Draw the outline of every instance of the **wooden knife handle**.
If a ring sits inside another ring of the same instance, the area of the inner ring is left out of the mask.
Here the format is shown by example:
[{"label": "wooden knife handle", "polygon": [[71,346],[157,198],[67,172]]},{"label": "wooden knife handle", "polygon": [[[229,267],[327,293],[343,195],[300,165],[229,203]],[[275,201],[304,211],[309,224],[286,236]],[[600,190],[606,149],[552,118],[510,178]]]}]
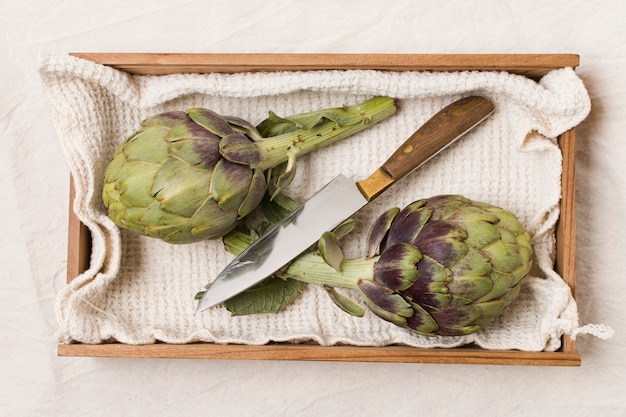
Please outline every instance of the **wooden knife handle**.
[{"label": "wooden knife handle", "polygon": [[423,164],[454,141],[462,136],[490,115],[494,110],[494,105],[484,97],[476,96],[471,96],[459,100],[447,106],[437,113],[424,124],[395,151],[386,162],[369,177],[356,183],[368,201],[374,198],[391,185]]}]

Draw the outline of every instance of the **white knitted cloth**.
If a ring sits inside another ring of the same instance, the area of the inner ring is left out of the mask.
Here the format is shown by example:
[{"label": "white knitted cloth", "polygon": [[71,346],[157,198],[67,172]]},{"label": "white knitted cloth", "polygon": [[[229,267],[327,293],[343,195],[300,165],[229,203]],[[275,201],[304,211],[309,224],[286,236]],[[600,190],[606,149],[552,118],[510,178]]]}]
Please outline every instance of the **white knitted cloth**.
[{"label": "white knitted cloth", "polygon": [[[579,333],[577,308],[568,286],[553,269],[556,220],[559,216],[562,156],[554,138],[583,121],[591,107],[585,87],[571,68],[552,71],[537,82],[507,73],[485,72],[430,73],[423,72],[333,71],[153,76],[135,76],[70,56],[49,56],[42,58],[40,71],[52,103],[55,125],[76,186],[75,213],[90,229],[93,238],[90,268],[61,290],[56,303],[61,342],[97,343],[114,340],[130,344],[199,342],[263,344],[273,341],[314,341],[325,346],[339,343],[376,346],[402,344],[419,347],[451,347],[472,343],[489,349],[557,350],[562,335]],[[408,176],[356,216],[359,226],[346,243],[349,257],[363,256],[366,230],[373,219],[383,210],[442,193],[457,193],[513,211],[532,235],[537,265],[517,300],[488,328],[466,337],[421,337],[384,321],[369,313],[358,319],[339,310],[324,291],[309,285],[299,299],[282,313],[233,317],[224,309],[215,308],[196,315],[193,296],[232,259],[219,240],[186,245],[172,245],[117,228],[107,216],[100,197],[103,173],[116,146],[137,128],[145,117],[162,111],[204,107],[259,123],[270,109],[281,115],[355,103],[379,94],[398,98],[398,112],[391,118],[359,134],[298,159],[298,173],[287,193],[301,201],[339,173],[358,178],[365,177],[385,160],[396,147],[437,110],[456,99],[471,94],[485,95],[495,103],[496,111],[489,120],[419,170]]]}]

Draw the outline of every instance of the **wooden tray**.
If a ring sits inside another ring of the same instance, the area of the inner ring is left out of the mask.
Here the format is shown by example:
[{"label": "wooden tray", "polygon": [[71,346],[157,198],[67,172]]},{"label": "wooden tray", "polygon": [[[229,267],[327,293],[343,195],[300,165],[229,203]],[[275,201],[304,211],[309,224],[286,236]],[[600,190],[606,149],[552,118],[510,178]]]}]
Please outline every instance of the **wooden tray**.
[{"label": "wooden tray", "polygon": [[[397,71],[458,71],[465,70],[488,71],[505,71],[537,79],[554,69],[579,66],[579,56],[571,54],[482,54],[476,55],[354,54],[206,54],[104,53],[72,53],[71,55],[103,64],[134,74],[162,75],[176,73],[186,73],[274,71],[298,71],[332,69],[361,69]],[[161,343],[140,346],[117,343],[92,345],[82,344],[60,344],[57,352],[61,356],[183,358],[210,359],[351,361],[372,362],[405,362],[560,366],[579,366],[582,360],[576,350],[575,342],[565,335],[560,350],[555,352],[526,352],[511,350],[488,350],[472,347],[423,349],[403,346],[371,347],[342,346],[324,347],[314,344],[297,344],[275,343],[262,346],[226,345],[203,343],[176,345]],[[574,179],[575,133],[573,128],[558,138],[563,157],[561,215],[557,226],[557,240],[555,269],[575,292],[575,184]],[[88,269],[91,240],[88,229],[80,222],[71,209],[74,193],[73,184],[70,178],[70,196],[67,282]]]}]

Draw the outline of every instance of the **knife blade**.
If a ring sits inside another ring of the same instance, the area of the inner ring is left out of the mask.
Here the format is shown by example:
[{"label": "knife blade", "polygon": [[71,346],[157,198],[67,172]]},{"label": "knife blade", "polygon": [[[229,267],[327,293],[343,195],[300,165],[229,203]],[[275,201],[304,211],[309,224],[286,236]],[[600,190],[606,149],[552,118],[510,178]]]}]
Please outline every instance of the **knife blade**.
[{"label": "knife blade", "polygon": [[456,101],[440,110],[425,123],[392,154],[389,159],[367,178],[356,182],[340,174],[259,238],[235,258],[216,278],[208,287],[199,302],[195,312],[200,312],[223,302],[258,283],[278,270],[317,241],[323,233],[332,229],[351,216],[393,184],[423,164],[486,119],[494,110],[494,105],[486,98],[479,96],[471,96]]}]

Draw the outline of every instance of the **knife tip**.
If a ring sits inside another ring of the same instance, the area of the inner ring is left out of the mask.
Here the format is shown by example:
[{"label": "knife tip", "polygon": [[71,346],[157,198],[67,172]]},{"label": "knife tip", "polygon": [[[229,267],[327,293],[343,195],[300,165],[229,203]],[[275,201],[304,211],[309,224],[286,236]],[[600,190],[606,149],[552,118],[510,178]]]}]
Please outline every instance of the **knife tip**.
[{"label": "knife tip", "polygon": [[195,313],[196,314],[200,313],[214,306],[208,303],[203,303],[202,300],[200,300],[196,308]]},{"label": "knife tip", "polygon": [[199,299],[197,306],[196,307],[195,314],[201,313],[202,312],[212,307],[218,303],[213,302],[207,297],[205,292],[205,294]]}]

